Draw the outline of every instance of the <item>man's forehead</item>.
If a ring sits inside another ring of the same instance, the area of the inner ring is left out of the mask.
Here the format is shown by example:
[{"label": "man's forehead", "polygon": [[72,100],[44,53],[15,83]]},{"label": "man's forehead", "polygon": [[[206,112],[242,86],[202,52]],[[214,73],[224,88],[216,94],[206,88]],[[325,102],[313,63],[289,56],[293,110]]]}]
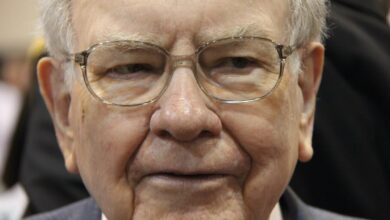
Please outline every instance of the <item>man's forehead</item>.
[{"label": "man's forehead", "polygon": [[[123,39],[128,39],[144,41],[164,45],[166,41],[173,40],[168,38],[175,38],[179,32],[190,35],[192,41],[197,44],[211,40],[234,36],[240,36],[247,35],[268,37],[280,42],[281,38],[280,35],[285,26],[282,21],[284,10],[279,5],[282,1],[285,6],[285,0],[268,1],[262,0],[247,0],[239,1],[233,0],[205,1],[196,1],[158,0],[151,1],[145,0],[128,0],[98,1],[81,0],[85,3],[74,3],[75,10],[74,11],[77,21],[72,20],[79,28],[76,27],[76,34],[85,38],[85,34],[77,34],[77,31],[85,32],[86,25],[93,35],[88,43],[90,45],[94,43],[110,40]],[[95,18],[83,19],[87,14]],[[274,14],[274,10],[280,12]],[[79,20],[85,21],[80,24]],[[101,26],[97,26],[100,22]]]}]

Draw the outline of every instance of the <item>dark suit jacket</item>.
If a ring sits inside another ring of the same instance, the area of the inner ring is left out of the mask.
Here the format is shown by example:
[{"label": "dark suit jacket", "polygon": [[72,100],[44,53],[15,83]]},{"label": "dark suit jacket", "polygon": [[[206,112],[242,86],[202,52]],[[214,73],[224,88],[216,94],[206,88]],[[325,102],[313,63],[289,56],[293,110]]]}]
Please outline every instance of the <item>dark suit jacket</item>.
[{"label": "dark suit jacket", "polygon": [[[309,206],[304,203],[296,196],[292,190],[287,189],[280,201],[280,203],[284,220],[355,220],[359,219],[340,215],[316,208]],[[58,210],[53,211],[28,218],[25,220],[101,220],[101,212],[99,208],[96,204],[93,199],[89,198],[67,206]]]}]

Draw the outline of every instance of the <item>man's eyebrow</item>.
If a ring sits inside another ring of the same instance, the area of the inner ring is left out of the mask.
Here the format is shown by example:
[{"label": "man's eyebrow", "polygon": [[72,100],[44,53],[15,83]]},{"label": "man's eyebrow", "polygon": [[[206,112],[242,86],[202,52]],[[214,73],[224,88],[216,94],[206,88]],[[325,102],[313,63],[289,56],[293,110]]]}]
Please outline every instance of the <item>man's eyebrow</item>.
[{"label": "man's eyebrow", "polygon": [[118,33],[110,34],[112,33],[100,36],[97,40],[97,43],[109,41],[118,41],[125,40],[138,41],[150,43],[157,45],[162,45],[163,41],[162,43],[161,39],[154,35],[150,34],[130,33],[132,34]]},{"label": "man's eyebrow", "polygon": [[[195,36],[194,43],[197,45],[201,45],[202,43],[218,39],[233,37],[242,36],[253,36],[264,37],[273,39],[272,31],[269,30],[262,27],[261,28],[259,24],[252,23],[245,25],[234,26],[230,28],[217,28],[207,29],[203,31],[198,32]],[[151,43],[155,45],[162,46],[164,45],[164,41],[161,37],[154,34],[141,33],[135,32],[137,33],[111,33],[103,34],[99,37],[95,43],[105,42],[106,41],[129,40],[145,42]]]},{"label": "man's eyebrow", "polygon": [[270,38],[273,36],[270,31],[266,29],[261,27],[257,24],[252,23],[252,24],[236,26],[232,28],[226,29],[215,29],[215,28],[208,30],[200,32],[196,35],[196,43],[201,44],[212,40],[232,37],[245,36],[254,36]]}]

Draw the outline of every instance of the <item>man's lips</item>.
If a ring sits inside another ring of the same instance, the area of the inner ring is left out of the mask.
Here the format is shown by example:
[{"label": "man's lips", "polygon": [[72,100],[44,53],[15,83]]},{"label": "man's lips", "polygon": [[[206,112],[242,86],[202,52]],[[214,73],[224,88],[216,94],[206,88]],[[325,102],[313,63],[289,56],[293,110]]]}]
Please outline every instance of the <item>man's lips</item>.
[{"label": "man's lips", "polygon": [[160,172],[156,173],[152,173],[143,177],[140,183],[145,184],[152,186],[156,190],[160,189],[165,192],[187,190],[204,191],[204,190],[208,191],[223,186],[221,185],[227,183],[228,179],[232,179],[230,175],[215,173],[198,173],[184,174],[180,173],[164,172]]},{"label": "man's lips", "polygon": [[213,168],[203,168],[193,169],[175,168],[177,169],[159,167],[159,168],[154,167],[153,169],[142,170],[145,172],[138,173],[138,177],[133,176],[138,183],[146,179],[158,179],[166,181],[170,181],[201,182],[210,181],[214,180],[229,177],[233,177],[238,179],[240,174],[238,170],[234,169],[222,168],[217,169]]},{"label": "man's lips", "polygon": [[146,176],[144,177],[153,177],[164,178],[181,180],[194,181],[203,181],[212,180],[218,178],[222,178],[227,176],[229,176],[225,174],[213,173],[194,173],[188,174],[178,173],[166,172],[163,172],[159,173],[153,173]]},{"label": "man's lips", "polygon": [[186,144],[168,139],[155,138],[146,142],[145,146],[141,146],[127,166],[127,174],[130,181],[134,186],[146,179],[157,177],[168,179],[199,180],[205,180],[214,178],[229,177],[229,179],[235,179],[241,184],[250,170],[250,159],[247,154],[234,144],[234,140],[228,141],[229,139],[223,141],[219,141],[212,139],[199,140],[193,143]]}]

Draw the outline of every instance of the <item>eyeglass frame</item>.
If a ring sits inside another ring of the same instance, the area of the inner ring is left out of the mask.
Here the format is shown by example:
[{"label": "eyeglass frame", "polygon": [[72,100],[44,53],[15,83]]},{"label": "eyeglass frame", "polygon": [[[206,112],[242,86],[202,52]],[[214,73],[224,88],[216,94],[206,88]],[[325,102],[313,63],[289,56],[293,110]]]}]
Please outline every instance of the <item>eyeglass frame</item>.
[{"label": "eyeglass frame", "polygon": [[[209,46],[217,43],[223,41],[231,40],[232,42],[245,39],[254,40],[262,40],[273,44],[279,56],[279,62],[280,68],[277,81],[270,91],[259,97],[245,100],[226,100],[210,95],[199,81],[197,68],[193,69],[195,78],[199,87],[205,95],[219,102],[227,104],[236,104],[254,102],[263,99],[272,93],[278,86],[283,76],[285,66],[287,57],[291,55],[297,48],[294,46],[288,46],[281,44],[279,44],[269,38],[256,36],[236,36],[234,37],[229,37],[212,40],[204,42],[197,48],[193,54],[187,55],[172,55],[164,48],[152,43],[135,40],[119,40],[105,41],[98,43],[92,45],[87,49],[77,53],[69,54],[68,58],[71,62],[72,60],[80,66],[83,76],[83,80],[87,88],[91,95],[103,103],[109,105],[125,107],[133,107],[146,105],[157,101],[164,93],[168,87],[171,80],[172,75],[171,73],[163,88],[155,98],[145,102],[134,104],[119,104],[107,101],[99,97],[90,86],[87,74],[87,61],[90,54],[98,47],[108,43],[123,42],[128,42],[135,43],[157,49],[169,58],[170,64],[174,69],[178,67],[190,67],[198,65],[198,57],[201,52]],[[191,60],[191,65],[188,65],[188,60]]]}]

